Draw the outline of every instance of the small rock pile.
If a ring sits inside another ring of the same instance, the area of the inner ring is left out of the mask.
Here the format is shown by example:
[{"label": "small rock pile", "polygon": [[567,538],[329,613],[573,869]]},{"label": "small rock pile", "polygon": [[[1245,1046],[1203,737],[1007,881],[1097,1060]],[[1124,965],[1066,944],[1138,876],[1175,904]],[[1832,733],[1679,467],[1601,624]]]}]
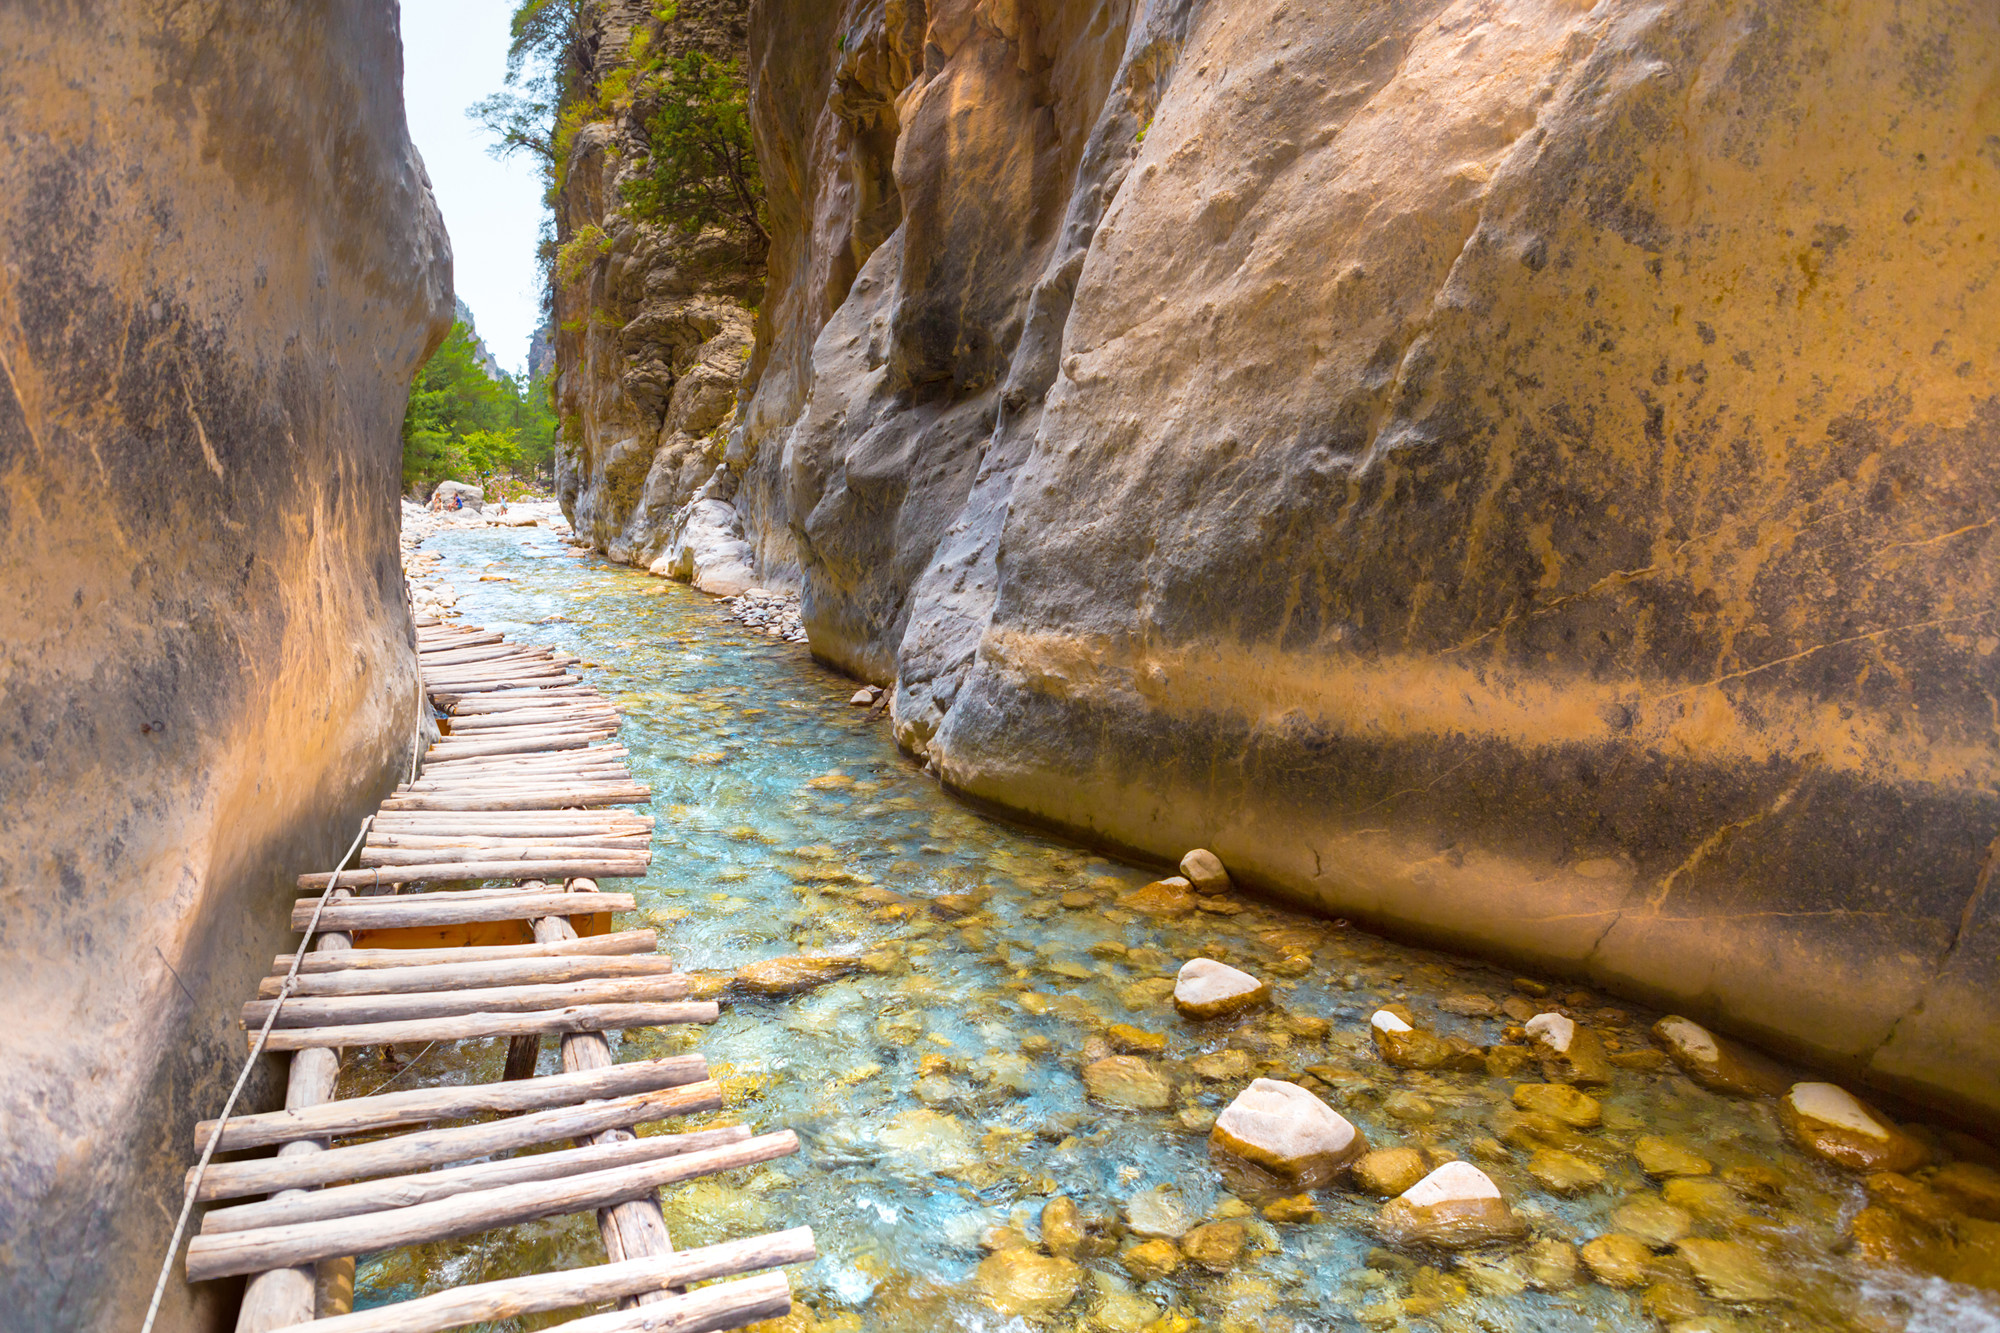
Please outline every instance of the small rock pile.
[{"label": "small rock pile", "polygon": [[793,594],[759,588],[751,588],[740,594],[724,599],[728,612],[727,618],[779,640],[794,643],[804,643],[808,640],[802,624],[800,600]]}]

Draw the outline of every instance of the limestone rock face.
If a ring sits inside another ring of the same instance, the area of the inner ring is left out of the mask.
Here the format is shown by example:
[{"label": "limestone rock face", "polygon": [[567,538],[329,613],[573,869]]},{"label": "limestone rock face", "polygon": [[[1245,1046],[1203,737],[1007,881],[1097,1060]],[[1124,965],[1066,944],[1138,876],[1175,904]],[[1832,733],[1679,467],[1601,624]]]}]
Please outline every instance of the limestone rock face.
[{"label": "limestone rock face", "polygon": [[[783,587],[782,570],[766,581],[753,577],[755,558],[730,510],[739,479],[724,463],[728,430],[735,419],[738,382],[750,358],[755,307],[762,289],[763,257],[715,228],[693,237],[637,223],[622,212],[622,184],[644,160],[644,135],[628,110],[586,125],[575,135],[556,204],[558,239],[568,247],[558,271],[553,314],[556,404],[566,426],[556,454],[558,495],[577,535],[608,556],[727,596],[759,583]],[[634,34],[645,32],[653,50],[675,56],[697,50],[723,58],[741,58],[748,0],[680,0],[673,22],[659,26],[642,0],[612,0],[589,11],[598,74],[620,69]]]},{"label": "limestone rock face", "polygon": [[[322,7],[263,0],[189,6],[111,0],[87,6],[4,4],[0,12],[0,445],[0,884],[12,907],[0,932],[0,1062],[0,1321],[17,1328],[137,1328],[181,1197],[193,1119],[220,1106],[246,1052],[237,1007],[291,939],[280,904],[294,875],[331,866],[410,759],[417,683],[398,557],[399,428],[412,373],[450,327],[450,250],[404,120],[396,6],[381,0]],[[219,1327],[234,1294],[174,1278],[159,1328]],[[275,1105],[274,1064],[251,1083],[240,1111]]]},{"label": "limestone rock face", "polygon": [[1201,843],[1244,879],[1370,924],[1708,1008],[1722,1026],[1966,1108],[2000,1108],[2000,1045],[1968,1039],[2000,1019],[2000,897],[1974,895],[2000,806],[1989,700],[2000,633],[1990,498],[2000,486],[2000,252],[1984,241],[1994,185],[1985,73],[2000,63],[2000,13],[1937,0],[1831,9],[1770,0],[1506,9],[1250,0],[1230,5],[757,1],[747,35],[774,241],[747,396],[726,448],[745,538],[765,562],[795,561],[814,652],[894,691],[895,733],[957,789],[1039,820],[1167,857]]},{"label": "limestone rock face", "polygon": [[1368,1150],[1366,1139],[1358,1129],[1305,1088],[1285,1081],[1257,1078],[1219,1114],[1210,1136],[1211,1147],[1313,1189],[1328,1182]]}]

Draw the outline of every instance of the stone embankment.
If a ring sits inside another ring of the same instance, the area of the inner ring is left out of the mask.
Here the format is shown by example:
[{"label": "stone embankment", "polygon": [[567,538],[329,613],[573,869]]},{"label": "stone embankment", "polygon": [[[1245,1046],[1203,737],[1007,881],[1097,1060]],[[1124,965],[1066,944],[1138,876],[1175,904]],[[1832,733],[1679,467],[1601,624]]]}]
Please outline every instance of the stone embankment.
[{"label": "stone embankment", "polygon": [[770,0],[750,15],[748,64],[774,237],[756,347],[713,482],[735,577],[798,591],[814,655],[892,691],[897,738],[955,789],[1095,842],[1163,855],[1196,840],[1222,851],[1243,882],[1392,932],[1606,985],[1972,1116],[2000,1110],[2000,897],[1984,892],[2000,822],[2000,740],[1990,723],[2000,600],[1988,499],[2000,486],[1998,250],[1983,242],[1996,177],[1983,72],[2000,63],[2000,16],[1935,1],[1800,15],[1760,1],[1508,11],[1299,6],[826,5]]}]

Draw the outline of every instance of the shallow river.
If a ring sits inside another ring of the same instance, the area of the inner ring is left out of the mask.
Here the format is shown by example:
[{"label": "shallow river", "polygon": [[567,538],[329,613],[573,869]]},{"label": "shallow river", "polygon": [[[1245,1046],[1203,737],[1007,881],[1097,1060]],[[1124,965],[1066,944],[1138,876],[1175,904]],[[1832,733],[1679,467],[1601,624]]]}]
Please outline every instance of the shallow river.
[{"label": "shallow river", "polygon": [[[1253,900],[1166,920],[1116,905],[1157,874],[996,822],[956,802],[896,751],[886,723],[846,704],[855,686],[794,647],[728,622],[716,600],[627,568],[563,555],[548,531],[452,531],[432,539],[464,620],[579,653],[623,713],[632,769],[654,789],[655,862],[630,925],[652,925],[683,968],[718,980],[753,960],[798,953],[861,955],[867,968],[787,1000],[722,993],[723,1018],[711,1027],[630,1033],[619,1048],[627,1060],[700,1048],[724,1083],[727,1111],[708,1120],[799,1132],[799,1156],[665,1192],[675,1244],[685,1247],[808,1223],[823,1257],[792,1277],[807,1309],[772,1327],[793,1330],[1253,1330],[2000,1329],[2000,1302],[1969,1288],[1866,1266],[1842,1237],[1866,1197],[1856,1177],[1808,1158],[1786,1143],[1770,1104],[1715,1096],[1675,1072],[1621,1068],[1580,1154],[1603,1178],[1574,1196],[1555,1193],[1527,1171],[1530,1153],[1500,1144],[1514,1078],[1393,1070],[1375,1056],[1367,1025],[1377,1007],[1401,1000],[1425,1027],[1486,1045],[1530,1013],[1560,1006],[1618,1054],[1647,1050],[1653,1013],[1555,983],[1541,999],[1534,981]],[[1380,1249],[1368,1227],[1381,1201],[1343,1188],[1314,1195],[1315,1219],[1231,1192],[1208,1157],[1206,1132],[1217,1111],[1258,1074],[1305,1082],[1383,1146],[1478,1162],[1529,1222],[1539,1243],[1460,1260]],[[584,1215],[363,1260],[356,1295],[363,1306],[488,1277],[603,1261],[595,1225]],[[980,1265],[992,1246],[1034,1246],[1043,1207],[1058,1194],[1075,1201],[1090,1228],[1075,1298],[1058,1313],[1010,1313],[1009,1264]],[[1203,954],[1272,980],[1277,1005],[1239,1020],[1199,1025],[1178,1019],[1166,994],[1179,963]],[[1168,1107],[1120,1110],[1088,1101],[1080,1069],[1105,1055],[1113,1023],[1164,1037],[1164,1052],[1147,1058],[1173,1085]],[[352,1052],[341,1092],[497,1078],[505,1041],[399,1051],[406,1069]],[[1681,1236],[1745,1241],[1777,1278],[1751,1302],[1716,1299],[1671,1247]],[[1155,1233],[1223,1220],[1201,1257],[1142,1284],[1121,1261],[1131,1218]],[[1648,1234],[1654,1254],[1624,1288],[1595,1280],[1574,1249],[1611,1230]],[[1641,1135],[1666,1140],[1679,1175],[1648,1175],[1631,1151]]]}]

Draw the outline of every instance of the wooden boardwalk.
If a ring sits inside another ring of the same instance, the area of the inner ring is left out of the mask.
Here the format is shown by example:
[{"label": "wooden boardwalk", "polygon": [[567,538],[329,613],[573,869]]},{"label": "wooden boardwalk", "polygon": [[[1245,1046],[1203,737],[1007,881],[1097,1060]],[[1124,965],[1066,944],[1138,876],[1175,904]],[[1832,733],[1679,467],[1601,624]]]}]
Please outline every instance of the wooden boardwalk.
[{"label": "wooden boardwalk", "polygon": [[[211,1205],[185,1257],[190,1282],[248,1275],[238,1333],[309,1326],[316,1333],[415,1333],[550,1311],[602,1307],[560,1326],[575,1333],[724,1330],[789,1312],[789,1281],[778,1267],[812,1259],[813,1238],[806,1228],[675,1252],[656,1196],[660,1187],[794,1153],[796,1136],[735,1127],[635,1136],[634,1126],[721,1108],[721,1093],[700,1054],[614,1064],[606,1030],[715,1020],[717,1005],[694,1000],[650,929],[609,933],[610,914],[635,908],[632,895],[599,891],[593,877],[638,876],[649,866],[652,819],[619,807],[647,801],[615,744],[616,710],[550,650],[507,644],[501,634],[419,620],[423,688],[446,719],[419,776],[383,802],[364,836],[357,867],[300,876],[293,928],[318,928],[305,955],[282,955],[241,1014],[253,1048],[265,1028],[264,1050],[291,1052],[286,1109],[227,1120],[215,1151],[259,1153],[189,1171],[198,1199]],[[355,1256],[594,1209],[608,1262],[590,1267],[479,1283],[356,1313],[348,1312]],[[502,1081],[335,1099],[340,1048],[503,1036],[511,1039]],[[542,1040],[558,1037],[563,1073],[535,1076]],[[463,881],[512,881],[508,887],[423,889]],[[214,1121],[196,1127],[195,1148],[209,1145]]]}]

